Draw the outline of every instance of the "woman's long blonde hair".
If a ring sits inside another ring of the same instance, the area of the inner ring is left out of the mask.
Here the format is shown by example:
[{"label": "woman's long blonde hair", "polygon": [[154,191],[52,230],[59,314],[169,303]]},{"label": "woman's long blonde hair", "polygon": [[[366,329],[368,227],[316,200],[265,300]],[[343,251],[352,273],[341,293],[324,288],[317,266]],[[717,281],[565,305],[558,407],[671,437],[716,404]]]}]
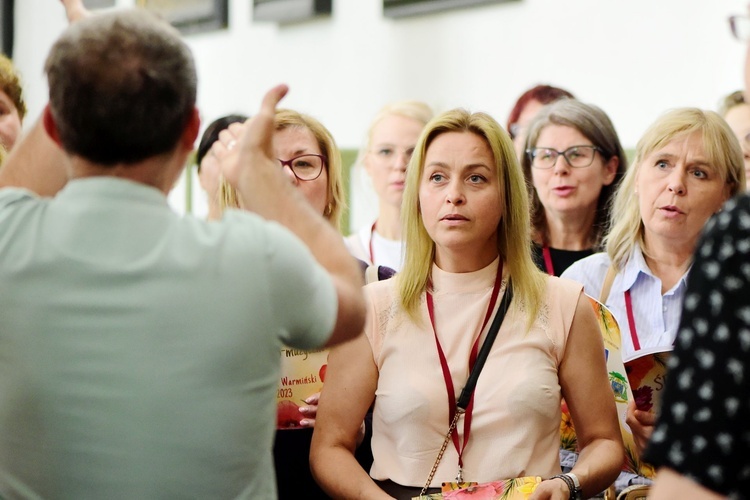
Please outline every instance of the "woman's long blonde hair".
[{"label": "woman's long blonde hair", "polygon": [[529,204],[526,186],[510,137],[494,119],[485,113],[470,113],[463,109],[455,109],[439,115],[427,124],[418,141],[408,169],[402,208],[402,221],[405,237],[405,263],[403,269],[396,277],[402,307],[412,318],[417,319],[422,295],[427,289],[435,256],[435,244],[425,229],[421,213],[419,194],[426,152],[433,140],[441,134],[449,132],[464,132],[476,134],[487,143],[495,160],[502,214],[498,227],[497,250],[512,280],[515,297],[522,303],[531,325],[535,319],[540,306],[546,278],[536,267],[531,256]]},{"label": "woman's long blonde hair", "polygon": [[[312,117],[289,109],[278,109],[275,116],[275,130],[279,131],[289,128],[301,128],[309,130],[315,138],[322,153],[328,159],[325,166],[328,179],[327,194],[327,201],[323,215],[335,228],[340,230],[340,222],[342,213],[346,205],[343,183],[342,164],[341,154],[331,134],[319,121]],[[220,190],[220,208],[222,212],[227,208],[239,208],[240,205],[236,190],[222,179]]]},{"label": "woman's long blonde hair", "polygon": [[679,108],[667,112],[659,117],[646,131],[637,144],[635,158],[622,181],[615,196],[611,216],[611,229],[605,240],[606,249],[612,263],[618,271],[622,269],[638,243],[644,254],[649,255],[644,240],[644,226],[641,218],[639,202],[635,188],[636,177],[646,157],[675,139],[697,132],[702,134],[704,150],[711,165],[715,167],[720,177],[729,188],[730,198],[745,189],[745,175],[742,151],[736,138],[727,124],[717,113],[696,108]]}]

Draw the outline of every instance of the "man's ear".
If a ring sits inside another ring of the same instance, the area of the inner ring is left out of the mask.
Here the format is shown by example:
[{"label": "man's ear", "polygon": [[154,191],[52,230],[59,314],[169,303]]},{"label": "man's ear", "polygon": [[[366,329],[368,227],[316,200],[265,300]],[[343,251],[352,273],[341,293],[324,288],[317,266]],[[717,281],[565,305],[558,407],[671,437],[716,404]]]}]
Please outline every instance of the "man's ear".
[{"label": "man's ear", "polygon": [[62,146],[56,124],[51,112],[50,106],[51,105],[47,104],[44,109],[43,114],[43,124],[45,130],[49,136],[58,146],[62,147]]},{"label": "man's ear", "polygon": [[192,112],[184,129],[181,140],[185,148],[189,150],[193,149],[200,130],[200,116],[197,108],[193,108]]}]

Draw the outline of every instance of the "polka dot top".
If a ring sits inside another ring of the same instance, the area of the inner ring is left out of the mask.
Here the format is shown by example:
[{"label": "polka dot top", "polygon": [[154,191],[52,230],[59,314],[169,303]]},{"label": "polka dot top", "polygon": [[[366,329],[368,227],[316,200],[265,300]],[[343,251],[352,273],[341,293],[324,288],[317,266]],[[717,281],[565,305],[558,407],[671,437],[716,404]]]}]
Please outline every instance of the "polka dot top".
[{"label": "polka dot top", "polygon": [[645,459],[655,465],[666,466],[716,492],[735,499],[747,498],[750,493],[750,365],[750,196],[746,195],[726,203],[723,211],[710,221],[699,245],[689,281],[674,352],[669,361],[669,370],[662,408]]}]

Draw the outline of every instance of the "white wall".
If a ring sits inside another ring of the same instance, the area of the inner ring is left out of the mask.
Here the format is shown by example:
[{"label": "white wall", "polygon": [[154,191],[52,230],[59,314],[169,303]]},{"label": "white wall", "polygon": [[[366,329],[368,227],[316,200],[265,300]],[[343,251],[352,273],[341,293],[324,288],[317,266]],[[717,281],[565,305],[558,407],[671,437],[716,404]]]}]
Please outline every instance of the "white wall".
[{"label": "white wall", "polygon": [[[282,105],[312,114],[321,120],[333,133],[341,147],[358,148],[371,117],[387,101],[409,98],[424,100],[439,110],[460,106],[489,112],[503,124],[517,96],[533,84],[549,83],[567,88],[582,100],[601,106],[613,119],[625,147],[632,148],[645,127],[663,110],[681,105],[715,109],[720,98],[743,85],[744,46],[730,38],[727,15],[746,12],[746,0],[521,0],[394,21],[382,16],[382,0],[335,0],[333,17],[290,25],[252,22],[251,0],[230,0],[230,29],[186,38],[195,53],[199,74],[199,103],[205,123],[220,115],[235,111],[253,114],[265,89],[278,82],[288,83],[292,90]],[[16,62],[24,74],[31,117],[37,114],[45,103],[46,89],[41,72],[46,51],[66,24],[59,0],[25,0],[16,2]],[[355,198],[355,225],[366,221],[373,209],[356,204]],[[134,0],[118,0],[118,7],[134,5]],[[179,206],[181,190],[171,198]]]}]

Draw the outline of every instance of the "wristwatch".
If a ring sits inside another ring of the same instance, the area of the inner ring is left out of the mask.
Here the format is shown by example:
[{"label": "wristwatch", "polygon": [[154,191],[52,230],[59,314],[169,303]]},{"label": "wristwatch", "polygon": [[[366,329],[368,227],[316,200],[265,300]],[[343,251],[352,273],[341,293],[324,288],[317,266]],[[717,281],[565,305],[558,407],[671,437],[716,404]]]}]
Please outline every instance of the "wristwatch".
[{"label": "wristwatch", "polygon": [[558,478],[563,480],[569,488],[570,493],[569,500],[582,500],[583,498],[579,480],[574,473],[565,473],[552,476],[550,479]]}]

